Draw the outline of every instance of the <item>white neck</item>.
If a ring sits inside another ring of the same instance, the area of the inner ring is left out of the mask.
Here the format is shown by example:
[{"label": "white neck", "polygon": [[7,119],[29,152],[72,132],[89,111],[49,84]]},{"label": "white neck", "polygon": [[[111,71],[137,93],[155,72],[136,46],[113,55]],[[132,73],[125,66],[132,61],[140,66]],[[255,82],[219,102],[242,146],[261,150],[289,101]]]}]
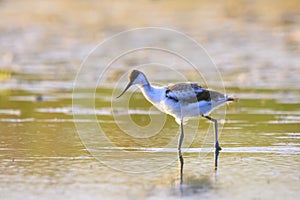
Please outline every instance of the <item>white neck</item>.
[{"label": "white neck", "polygon": [[165,90],[166,90],[165,87],[152,86],[149,82],[148,84],[142,85],[138,85],[146,99],[155,105],[156,104],[160,103],[160,101],[164,98]]}]

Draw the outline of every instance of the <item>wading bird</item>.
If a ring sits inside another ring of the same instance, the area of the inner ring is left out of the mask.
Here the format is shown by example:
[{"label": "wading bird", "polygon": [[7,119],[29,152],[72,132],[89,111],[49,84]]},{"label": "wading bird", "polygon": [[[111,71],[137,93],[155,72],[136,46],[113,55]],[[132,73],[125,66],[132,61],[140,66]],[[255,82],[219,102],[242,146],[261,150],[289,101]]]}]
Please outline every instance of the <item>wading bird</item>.
[{"label": "wading bird", "polygon": [[176,121],[181,127],[181,133],[179,139],[178,146],[179,156],[182,166],[183,164],[183,160],[181,152],[181,148],[184,136],[184,130],[183,126],[184,122],[193,117],[201,116],[213,122],[215,130],[215,144],[216,154],[215,167],[217,167],[217,158],[218,154],[221,149],[218,140],[218,124],[217,120],[209,116],[210,112],[226,102],[237,101],[237,99],[223,94],[216,91],[209,90],[202,87],[196,83],[184,82],[186,83],[179,83],[167,86],[154,86],[150,84],[146,77],[144,73],[138,70],[132,70],[129,76],[129,82],[123,91],[117,98],[121,97],[128,89],[131,85],[137,85],[141,90],[145,98],[161,111],[170,115],[174,117]]}]

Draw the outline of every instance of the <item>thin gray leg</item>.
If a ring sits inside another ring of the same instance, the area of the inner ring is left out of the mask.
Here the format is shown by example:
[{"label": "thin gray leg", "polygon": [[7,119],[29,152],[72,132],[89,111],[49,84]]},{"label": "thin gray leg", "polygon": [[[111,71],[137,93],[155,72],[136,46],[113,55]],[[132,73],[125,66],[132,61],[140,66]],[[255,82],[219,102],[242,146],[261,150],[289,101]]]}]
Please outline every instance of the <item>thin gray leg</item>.
[{"label": "thin gray leg", "polygon": [[221,150],[223,149],[219,146],[218,137],[218,124],[217,120],[209,116],[206,116],[202,115],[202,116],[211,121],[214,122],[215,134],[215,146],[216,150],[220,151]]},{"label": "thin gray leg", "polygon": [[178,149],[180,153],[181,156],[181,148],[184,137],[184,134],[183,123],[181,120],[180,129],[181,127],[181,132],[178,145]]},{"label": "thin gray leg", "polygon": [[[183,172],[184,160],[182,155],[179,155],[180,167],[180,182],[181,188],[182,190],[183,180]],[[182,152],[178,153],[181,154],[181,153]]]},{"label": "thin gray leg", "polygon": [[181,148],[184,137],[184,134],[183,123],[181,120],[180,129],[181,127],[181,132],[178,145],[178,150],[180,165],[180,187],[182,191],[183,177],[183,170],[184,160],[181,152]]},{"label": "thin gray leg", "polygon": [[215,171],[217,171],[218,167],[218,159],[220,150],[217,150],[216,148],[215,153]]}]

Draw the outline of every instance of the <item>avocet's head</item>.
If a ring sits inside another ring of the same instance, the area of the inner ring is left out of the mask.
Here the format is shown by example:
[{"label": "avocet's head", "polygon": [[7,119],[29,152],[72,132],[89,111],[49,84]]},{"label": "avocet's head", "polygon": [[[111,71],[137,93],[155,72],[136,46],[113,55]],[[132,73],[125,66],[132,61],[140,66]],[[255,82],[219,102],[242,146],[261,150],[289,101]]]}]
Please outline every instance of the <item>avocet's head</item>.
[{"label": "avocet's head", "polygon": [[120,95],[115,98],[117,98],[121,97],[129,88],[130,86],[134,85],[138,85],[142,86],[144,85],[148,85],[149,83],[145,75],[145,74],[138,70],[132,70],[128,77],[129,81],[129,82],[123,91]]}]

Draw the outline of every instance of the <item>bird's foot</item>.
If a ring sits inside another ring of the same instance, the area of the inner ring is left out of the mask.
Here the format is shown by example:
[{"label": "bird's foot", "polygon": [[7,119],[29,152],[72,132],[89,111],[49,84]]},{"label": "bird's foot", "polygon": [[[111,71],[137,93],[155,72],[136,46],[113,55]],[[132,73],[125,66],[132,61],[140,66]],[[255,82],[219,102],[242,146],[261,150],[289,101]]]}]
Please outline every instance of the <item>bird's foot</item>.
[{"label": "bird's foot", "polygon": [[216,152],[217,151],[221,151],[222,149],[219,145],[218,141],[215,145]]}]

